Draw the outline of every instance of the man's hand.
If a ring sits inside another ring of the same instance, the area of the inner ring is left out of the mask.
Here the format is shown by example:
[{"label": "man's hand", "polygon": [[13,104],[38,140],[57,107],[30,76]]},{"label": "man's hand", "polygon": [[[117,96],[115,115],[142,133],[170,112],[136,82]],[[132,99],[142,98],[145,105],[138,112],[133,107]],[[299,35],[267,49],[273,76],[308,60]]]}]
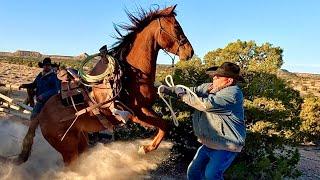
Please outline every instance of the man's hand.
[{"label": "man's hand", "polygon": [[180,97],[184,95],[185,93],[186,95],[186,92],[184,88],[180,87],[176,87],[175,86],[174,91],[178,97]]},{"label": "man's hand", "polygon": [[160,93],[163,94],[170,95],[174,92],[174,88],[172,87],[162,86],[161,90],[160,88]]},{"label": "man's hand", "polygon": [[178,95],[176,96],[180,97],[186,93],[185,90],[181,87],[163,87],[160,89],[160,93],[165,94],[171,96],[173,96]]},{"label": "man's hand", "polygon": [[19,86],[19,90],[23,89],[22,88],[26,89],[33,88],[32,85],[32,83],[27,83],[29,84],[22,84]]}]

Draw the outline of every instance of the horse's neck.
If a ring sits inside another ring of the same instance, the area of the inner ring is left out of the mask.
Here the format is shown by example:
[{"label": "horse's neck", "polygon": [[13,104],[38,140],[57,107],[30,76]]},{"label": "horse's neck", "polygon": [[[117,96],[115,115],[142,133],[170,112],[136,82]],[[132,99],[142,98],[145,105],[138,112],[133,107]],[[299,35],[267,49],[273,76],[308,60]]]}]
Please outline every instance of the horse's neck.
[{"label": "horse's neck", "polygon": [[156,62],[159,50],[159,48],[157,44],[155,39],[154,32],[150,31],[147,30],[149,29],[146,29],[144,30],[138,34],[135,40],[132,45],[131,51],[129,53],[126,58],[128,63],[135,69],[140,70],[143,74],[142,78],[148,79],[154,82],[156,70]]}]

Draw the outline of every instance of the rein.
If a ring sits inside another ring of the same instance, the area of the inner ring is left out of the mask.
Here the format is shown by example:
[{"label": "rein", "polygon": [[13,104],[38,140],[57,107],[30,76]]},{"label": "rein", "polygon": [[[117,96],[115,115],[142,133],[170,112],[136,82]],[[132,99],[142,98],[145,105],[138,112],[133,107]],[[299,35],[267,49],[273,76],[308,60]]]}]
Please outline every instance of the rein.
[{"label": "rein", "polygon": [[184,44],[185,39],[184,41],[184,39],[180,40],[176,37],[164,29],[161,24],[160,18],[158,18],[159,29],[160,29],[159,31],[160,35],[162,31],[168,35],[173,39],[178,42],[178,47],[174,54],[174,57],[172,57],[166,49],[161,49],[171,58],[172,62],[172,67],[174,67],[175,56],[179,51],[181,45]]}]

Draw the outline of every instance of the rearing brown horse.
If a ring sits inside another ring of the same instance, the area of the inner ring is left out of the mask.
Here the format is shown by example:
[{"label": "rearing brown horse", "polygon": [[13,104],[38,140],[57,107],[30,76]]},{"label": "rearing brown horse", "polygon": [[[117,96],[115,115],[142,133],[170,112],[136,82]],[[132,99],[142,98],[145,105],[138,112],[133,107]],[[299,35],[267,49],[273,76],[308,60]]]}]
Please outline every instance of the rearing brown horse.
[{"label": "rearing brown horse", "polygon": [[[147,12],[143,11],[136,17],[127,13],[133,25],[124,27],[125,30],[129,31],[127,35],[119,37],[119,40],[111,50],[111,53],[115,58],[123,61],[126,67],[124,73],[127,78],[123,86],[127,93],[121,95],[121,101],[133,110],[135,115],[130,119],[134,122],[139,123],[145,126],[154,126],[160,129],[151,144],[143,146],[144,152],[149,152],[157,148],[165,135],[167,126],[164,120],[157,116],[155,112],[151,108],[157,95],[154,85],[156,69],[156,62],[159,50],[163,49],[179,56],[181,60],[186,60],[192,57],[193,53],[193,48],[184,34],[182,29],[175,17],[174,6],[162,10],[158,10]],[[65,116],[76,113],[74,109],[65,107],[61,104],[58,94],[50,99],[45,105],[43,109],[36,119],[32,121],[30,127],[37,125],[37,119],[40,125],[42,133],[45,138],[56,150],[62,154],[64,162],[68,164],[78,157],[78,155],[87,149],[88,145],[87,132],[96,132],[105,129],[96,117],[90,116],[88,113],[80,116],[74,125],[65,137],[63,141],[60,141],[62,135],[70,125],[73,120],[62,122],[61,121]],[[103,72],[104,68],[99,67],[102,63],[98,63],[91,74],[95,75]],[[85,108],[80,106],[78,109]]]}]

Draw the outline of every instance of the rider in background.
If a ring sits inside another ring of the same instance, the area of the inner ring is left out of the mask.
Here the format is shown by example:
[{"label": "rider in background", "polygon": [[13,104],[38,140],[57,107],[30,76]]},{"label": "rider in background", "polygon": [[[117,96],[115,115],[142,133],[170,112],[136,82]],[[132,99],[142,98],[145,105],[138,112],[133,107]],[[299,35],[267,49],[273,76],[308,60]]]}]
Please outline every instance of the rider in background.
[{"label": "rider in background", "polygon": [[36,89],[36,103],[31,114],[31,122],[30,122],[28,131],[23,140],[22,149],[21,153],[19,155],[16,163],[21,164],[19,163],[25,162],[28,158],[31,152],[31,148],[33,143],[33,138],[35,135],[35,131],[38,126],[39,122],[36,117],[41,111],[48,99],[54,95],[59,93],[60,87],[60,81],[59,81],[55,72],[52,66],[55,65],[51,63],[51,59],[48,57],[43,60],[43,61],[38,63],[39,67],[44,69],[43,70],[43,71],[39,73],[35,80],[30,85],[31,89]]},{"label": "rider in background", "polygon": [[60,87],[60,82],[57,78],[57,76],[53,68],[53,64],[51,63],[51,59],[48,57],[43,60],[43,61],[38,63],[39,67],[44,69],[43,70],[43,71],[38,74],[35,80],[34,80],[32,84],[31,82],[33,89],[36,89],[36,101],[37,101],[31,115],[31,118],[33,118],[40,112],[44,105],[47,100],[52,96],[59,93]]}]

